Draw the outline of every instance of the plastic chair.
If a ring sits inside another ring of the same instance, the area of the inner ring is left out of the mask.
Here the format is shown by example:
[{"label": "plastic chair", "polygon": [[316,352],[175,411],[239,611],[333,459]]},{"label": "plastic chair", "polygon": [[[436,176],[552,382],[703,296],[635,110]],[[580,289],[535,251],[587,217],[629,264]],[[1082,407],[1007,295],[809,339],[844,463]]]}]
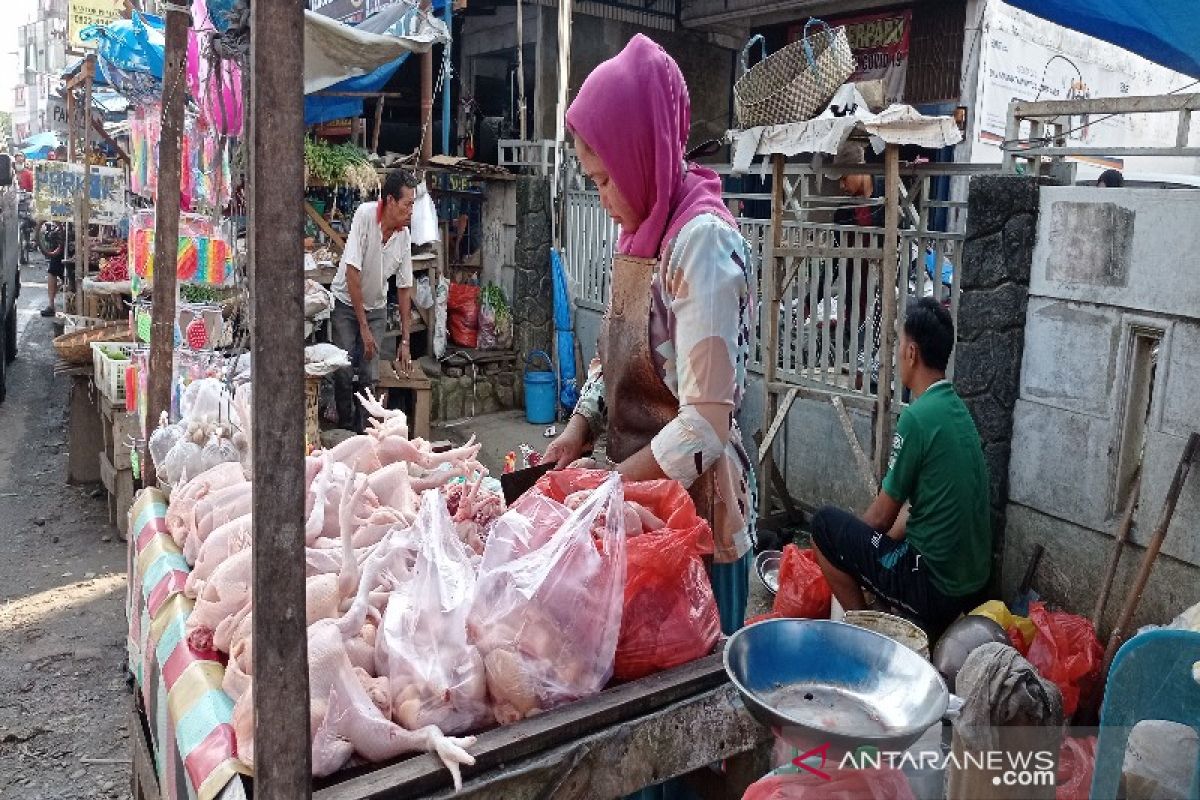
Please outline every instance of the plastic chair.
[{"label": "plastic chair", "polygon": [[[1101,724],[1090,796],[1092,800],[1111,800],[1117,797],[1128,738],[1133,727],[1142,720],[1166,720],[1186,725],[1200,731],[1200,684],[1193,673],[1193,665],[1200,660],[1200,633],[1183,630],[1154,630],[1134,637],[1119,649],[1110,669],[1101,716]],[[1200,797],[1200,762],[1191,782],[1190,797]]]}]

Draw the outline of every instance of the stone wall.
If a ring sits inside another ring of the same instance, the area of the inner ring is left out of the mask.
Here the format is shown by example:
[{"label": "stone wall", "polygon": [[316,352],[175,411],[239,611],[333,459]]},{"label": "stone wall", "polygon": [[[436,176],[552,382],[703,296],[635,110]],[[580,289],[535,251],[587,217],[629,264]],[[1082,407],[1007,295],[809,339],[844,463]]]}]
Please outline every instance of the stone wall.
[{"label": "stone wall", "polygon": [[457,359],[443,363],[433,371],[426,365],[426,372],[432,383],[431,417],[435,421],[449,421],[516,408],[523,402],[520,385],[520,373],[513,361],[491,361],[473,366],[464,360]]},{"label": "stone wall", "polygon": [[550,260],[552,211],[549,178],[537,176],[518,176],[517,181],[516,204],[516,218],[517,222],[512,303],[514,322],[514,346],[522,363],[530,351],[539,350],[551,351],[553,328],[553,292]]},{"label": "stone wall", "polygon": [[1017,176],[982,176],[971,179],[968,194],[968,222],[960,268],[961,288],[954,367],[954,385],[972,414],[981,438],[989,472],[995,566],[994,582],[998,583],[1003,546],[1014,408],[1019,394],[1030,276],[1037,227],[1038,189],[1036,179]]}]

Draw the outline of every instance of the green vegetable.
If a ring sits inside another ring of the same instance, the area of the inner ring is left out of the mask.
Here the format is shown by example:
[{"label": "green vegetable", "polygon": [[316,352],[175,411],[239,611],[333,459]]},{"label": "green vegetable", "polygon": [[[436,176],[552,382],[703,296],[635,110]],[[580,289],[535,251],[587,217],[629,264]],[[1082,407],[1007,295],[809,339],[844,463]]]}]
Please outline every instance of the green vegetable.
[{"label": "green vegetable", "polygon": [[365,152],[357,147],[348,143],[334,145],[327,142],[306,137],[304,144],[305,165],[308,178],[332,186],[345,185],[366,193],[378,190],[379,179]]}]

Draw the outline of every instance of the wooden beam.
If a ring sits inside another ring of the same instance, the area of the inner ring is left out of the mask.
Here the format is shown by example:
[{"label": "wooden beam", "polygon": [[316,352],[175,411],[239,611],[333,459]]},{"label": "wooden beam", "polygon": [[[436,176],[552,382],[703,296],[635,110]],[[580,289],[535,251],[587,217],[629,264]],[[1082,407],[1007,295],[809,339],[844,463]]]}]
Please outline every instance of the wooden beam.
[{"label": "wooden beam", "polygon": [[[892,436],[893,355],[896,336],[895,328],[898,279],[899,145],[889,144],[885,150],[885,212],[884,257],[881,262],[880,293],[882,306],[879,360],[879,376],[877,386],[874,455],[876,475],[883,476],[886,471]],[[868,356],[863,381],[869,381],[870,361]],[[866,343],[868,355],[871,347],[871,336],[867,335]]]},{"label": "wooden beam", "polygon": [[870,494],[874,494],[878,488],[878,479],[873,470],[871,463],[862,448],[853,429],[852,422],[840,397],[832,394],[830,401],[834,408],[848,441],[860,477]]},{"label": "wooden beam", "polygon": [[[599,694],[479,735],[477,743],[469,750],[477,761],[473,766],[463,768],[464,780],[542,753],[563,742],[588,736],[609,727],[657,711],[672,704],[730,684],[723,666],[723,653],[719,652],[688,664],[605,690]],[[364,800],[387,797],[416,797],[448,785],[451,777],[435,753],[409,757],[393,764],[335,782],[331,781],[314,796],[319,800]]]},{"label": "wooden beam", "polygon": [[304,199],[303,132],[303,5],[295,0],[251,0],[249,167],[249,235],[251,274],[253,421],[253,528],[252,591],[254,651],[255,773],[254,795],[259,800],[304,800],[311,795],[310,705],[305,600],[305,562],[297,543],[303,541],[305,496],[304,463],[305,399],[303,285],[303,218],[296,213]]},{"label": "wooden beam", "polygon": [[345,240],[311,204],[306,198],[304,201],[304,209],[306,214],[326,235],[330,237],[331,241],[336,247],[339,253],[345,250]]},{"label": "wooden beam", "polygon": [[150,365],[148,392],[148,424],[157,426],[161,413],[170,411],[176,305],[177,271],[182,159],[181,148],[186,97],[185,65],[190,14],[182,6],[167,6],[160,140],[158,151],[158,182],[155,218],[153,292]]},{"label": "wooden beam", "polygon": [[767,432],[764,437],[759,449],[758,463],[762,464],[769,453],[774,440],[785,421],[791,406],[797,397],[798,389],[793,386],[787,393],[783,401],[779,406]]},{"label": "wooden beam", "polygon": [[798,246],[800,247],[779,247],[775,252],[776,258],[846,258],[879,259],[884,258],[884,250],[877,248],[847,247]]},{"label": "wooden beam", "polygon": [[1127,96],[1053,101],[1025,102],[1015,101],[1010,107],[1018,118],[1053,118],[1063,116],[1078,116],[1086,114],[1114,114],[1118,113],[1175,112],[1186,110],[1200,110],[1200,93],[1170,94],[1143,96]]},{"label": "wooden beam", "polygon": [[97,120],[89,114],[89,118],[92,126],[105,142],[116,151],[119,158],[129,164],[131,163],[131,159],[114,139],[105,131],[101,122]]}]

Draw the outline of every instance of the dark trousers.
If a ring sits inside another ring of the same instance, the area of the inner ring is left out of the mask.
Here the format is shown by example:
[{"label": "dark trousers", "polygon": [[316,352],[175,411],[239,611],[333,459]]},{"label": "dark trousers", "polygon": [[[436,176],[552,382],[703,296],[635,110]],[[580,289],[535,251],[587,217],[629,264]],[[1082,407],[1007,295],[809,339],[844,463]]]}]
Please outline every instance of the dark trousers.
[{"label": "dark trousers", "polygon": [[[336,301],[331,315],[333,344],[348,351],[352,366],[335,371],[333,375],[335,398],[339,426],[361,433],[364,427],[360,408],[354,399],[354,392],[373,387],[378,382],[379,368],[379,354],[369,361],[363,358],[363,342],[357,318],[351,306]],[[378,349],[382,349],[384,335],[386,331],[386,308],[366,311],[368,324]]]}]

